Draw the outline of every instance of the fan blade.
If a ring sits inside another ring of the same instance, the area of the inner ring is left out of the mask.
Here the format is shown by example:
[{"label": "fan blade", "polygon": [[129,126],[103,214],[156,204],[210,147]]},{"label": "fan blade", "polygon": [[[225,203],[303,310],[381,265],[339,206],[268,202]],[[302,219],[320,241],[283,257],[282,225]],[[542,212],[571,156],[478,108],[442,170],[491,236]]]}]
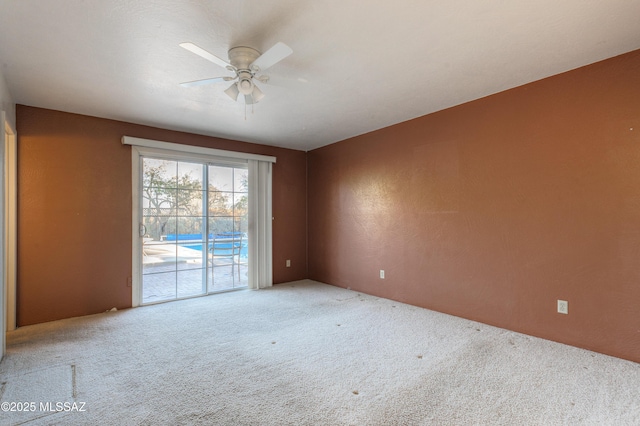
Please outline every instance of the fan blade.
[{"label": "fan blade", "polygon": [[206,79],[192,81],[180,83],[181,87],[191,87],[210,84],[223,81],[230,81],[234,79],[233,77],[228,77],[224,76],[226,77],[218,77]]},{"label": "fan blade", "polygon": [[194,53],[199,56],[212,62],[224,68],[230,67],[231,64],[218,57],[203,49],[190,42],[186,42],[184,43],[180,43],[179,46]]},{"label": "fan blade", "polygon": [[282,42],[278,42],[254,61],[251,65],[252,69],[255,66],[263,71],[274,65],[288,56],[293,52],[291,48]]}]

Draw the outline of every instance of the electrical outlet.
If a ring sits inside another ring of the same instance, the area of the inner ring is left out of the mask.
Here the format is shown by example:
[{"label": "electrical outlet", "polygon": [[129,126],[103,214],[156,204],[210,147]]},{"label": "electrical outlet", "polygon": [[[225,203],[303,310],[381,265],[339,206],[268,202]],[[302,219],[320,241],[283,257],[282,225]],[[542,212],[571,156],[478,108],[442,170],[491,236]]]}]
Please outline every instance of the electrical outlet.
[{"label": "electrical outlet", "polygon": [[557,312],[563,314],[568,314],[568,301],[561,300],[557,300]]},{"label": "electrical outlet", "polygon": [[385,272],[384,270],[380,270],[380,279],[384,279],[385,277]]},{"label": "electrical outlet", "polygon": [[286,262],[286,267],[291,267],[291,260],[287,259]]}]

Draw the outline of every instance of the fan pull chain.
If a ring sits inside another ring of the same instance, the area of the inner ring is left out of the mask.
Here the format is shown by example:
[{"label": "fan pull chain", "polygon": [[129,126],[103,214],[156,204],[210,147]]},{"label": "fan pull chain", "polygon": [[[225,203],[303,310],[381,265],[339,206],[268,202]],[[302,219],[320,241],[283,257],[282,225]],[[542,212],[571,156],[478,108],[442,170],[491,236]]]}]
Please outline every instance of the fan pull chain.
[{"label": "fan pull chain", "polygon": [[[251,113],[253,116],[254,112],[254,107],[255,101],[252,94],[251,93],[252,101],[253,101],[251,105]],[[245,99],[244,108],[244,116],[245,122],[247,119],[247,114],[246,101]]]}]

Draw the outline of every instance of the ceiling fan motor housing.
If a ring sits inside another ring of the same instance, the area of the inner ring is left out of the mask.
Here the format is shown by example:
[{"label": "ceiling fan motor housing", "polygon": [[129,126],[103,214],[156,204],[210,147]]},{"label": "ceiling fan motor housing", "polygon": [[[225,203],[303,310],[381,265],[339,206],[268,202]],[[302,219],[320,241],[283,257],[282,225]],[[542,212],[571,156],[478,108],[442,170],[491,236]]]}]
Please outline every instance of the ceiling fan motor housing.
[{"label": "ceiling fan motor housing", "polygon": [[229,58],[229,62],[238,70],[250,70],[250,65],[261,55],[260,52],[252,48],[243,46],[231,48],[228,52]]},{"label": "ceiling fan motor housing", "polygon": [[239,46],[228,50],[230,64],[236,68],[238,77],[237,87],[240,93],[244,95],[251,95],[254,89],[253,79],[255,71],[250,69],[251,64],[260,56],[260,52],[252,48],[243,46]]}]

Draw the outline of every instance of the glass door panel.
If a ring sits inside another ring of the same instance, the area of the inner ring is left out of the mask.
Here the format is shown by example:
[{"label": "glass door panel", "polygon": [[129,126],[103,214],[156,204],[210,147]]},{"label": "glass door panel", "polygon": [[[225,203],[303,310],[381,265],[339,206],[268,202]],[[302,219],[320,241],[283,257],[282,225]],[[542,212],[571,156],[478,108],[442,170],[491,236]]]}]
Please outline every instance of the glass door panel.
[{"label": "glass door panel", "polygon": [[248,170],[244,168],[142,157],[142,222],[144,234],[142,248],[142,304],[194,296],[248,286],[247,195]]},{"label": "glass door panel", "polygon": [[143,290],[142,304],[173,299],[206,293],[206,283],[203,279],[206,268],[206,258],[198,248],[203,242],[203,228],[205,224],[203,204],[204,200],[203,175],[204,168],[202,164],[160,159],[142,158],[142,189],[143,223],[142,286]]},{"label": "glass door panel", "polygon": [[248,271],[247,255],[248,251],[247,230],[247,169],[216,166],[209,166],[208,194],[209,236],[208,244],[211,249],[211,272],[207,274],[211,278],[210,291],[219,291],[241,287],[246,287],[248,283]]}]

